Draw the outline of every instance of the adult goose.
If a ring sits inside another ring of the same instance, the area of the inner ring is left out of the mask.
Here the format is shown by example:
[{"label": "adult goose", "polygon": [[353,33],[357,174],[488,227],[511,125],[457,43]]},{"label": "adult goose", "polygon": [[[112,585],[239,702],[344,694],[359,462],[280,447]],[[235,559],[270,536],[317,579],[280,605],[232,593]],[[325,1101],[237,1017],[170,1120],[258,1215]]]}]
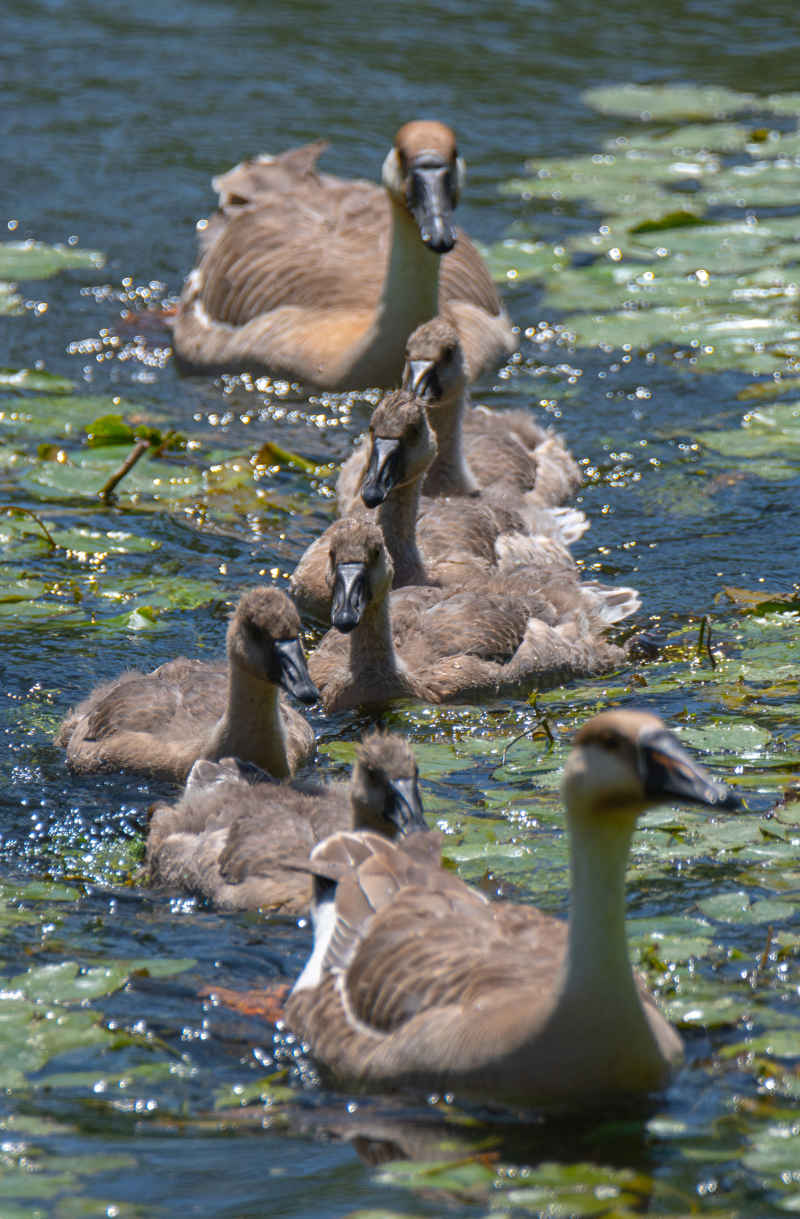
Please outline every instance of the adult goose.
[{"label": "adult goose", "polygon": [[[437,440],[437,453],[426,475],[423,492],[426,497],[457,496],[480,496],[496,505],[514,506],[518,513],[528,507],[534,513],[528,527],[536,528],[536,508],[560,506],[582,485],[580,469],[558,433],[537,423],[527,410],[494,410],[471,406],[467,366],[457,330],[445,317],[439,316],[418,327],[408,338],[402,385],[425,404]],[[337,483],[337,498],[341,514],[350,511],[357,495],[368,447],[362,442],[344,464]],[[583,514],[573,510],[571,528],[583,522],[575,537],[587,527]],[[562,510],[565,528],[571,515]]]},{"label": "adult goose", "polygon": [[416,763],[410,746],[400,735],[372,732],[358,746],[350,784],[278,783],[256,768],[228,758],[219,763],[199,761],[194,764],[181,799],[175,806],[158,805],[148,827],[146,866],[149,882],[195,893],[226,909],[266,908],[288,914],[307,914],[311,898],[311,876],[287,865],[287,861],[308,855],[315,844],[339,829],[367,830],[393,838],[427,827],[423,816]]},{"label": "adult goose", "polygon": [[345,1086],[381,1090],[409,1087],[519,1106],[585,1107],[660,1089],[682,1056],[682,1041],[631,968],[625,936],[625,869],[637,816],[656,803],[674,799],[703,805],[713,811],[737,808],[735,795],[694,762],[656,716],[634,711],[609,711],[599,715],[580,728],[564,770],[563,786],[570,849],[571,903],[568,925],[528,905],[491,901],[440,866],[436,836],[422,835],[400,846],[368,834],[339,834],[316,847],[310,859],[315,878],[314,949],[286,1005],[286,1024],[309,1045],[317,1061]]},{"label": "adult goose", "polygon": [[402,697],[435,703],[475,699],[523,689],[548,688],[579,675],[599,673],[621,664],[626,652],[603,639],[609,623],[635,609],[617,606],[604,589],[558,607],[552,597],[524,587],[520,594],[505,592],[506,580],[442,598],[439,588],[407,587],[390,594],[394,570],[379,526],[367,519],[348,516],[330,528],[328,573],[332,627],[309,657],[309,670],[326,709],[336,711],[361,706],[377,708]]},{"label": "adult goose", "polygon": [[[430,500],[421,496],[423,481],[437,452],[435,437],[423,404],[402,389],[386,395],[375,409],[370,424],[367,460],[361,476],[361,513],[373,507],[393,564],[393,588],[417,585],[440,587],[444,596],[484,580],[517,571],[517,589],[522,587],[522,569],[531,588],[537,589],[553,575],[572,587],[578,582],[578,569],[564,541],[572,536],[558,510],[536,508],[536,533],[527,533],[533,519],[525,518],[508,505],[475,499],[451,498]],[[305,550],[291,578],[290,587],[300,611],[320,620],[330,621],[330,589],[328,579],[329,528]]]},{"label": "adult goose", "polygon": [[146,675],[132,670],[97,688],[64,718],[56,739],[66,749],[68,766],[78,772],[129,769],[183,781],[197,758],[216,759],[231,755],[252,762],[280,779],[294,773],[299,764],[314,752],[313,728],[279,695],[279,686],[307,705],[319,696],[309,677],[299,636],[301,628],[298,612],[285,593],[275,588],[258,587],[242,595],[227,630],[227,663],[216,664],[182,657],[166,663]]},{"label": "adult goose", "polygon": [[185,283],[174,324],[174,348],[181,365],[191,370],[266,372],[332,390],[398,385],[402,372],[406,339],[415,327],[445,308],[459,332],[471,378],[517,349],[512,329],[482,258],[464,233],[455,228],[452,217],[465,175],[453,132],[442,123],[427,120],[407,123],[399,131],[383,165],[382,186],[318,173],[315,163],[326,145],[321,142],[243,163],[213,182],[219,193],[219,210],[202,231],[200,260]]}]

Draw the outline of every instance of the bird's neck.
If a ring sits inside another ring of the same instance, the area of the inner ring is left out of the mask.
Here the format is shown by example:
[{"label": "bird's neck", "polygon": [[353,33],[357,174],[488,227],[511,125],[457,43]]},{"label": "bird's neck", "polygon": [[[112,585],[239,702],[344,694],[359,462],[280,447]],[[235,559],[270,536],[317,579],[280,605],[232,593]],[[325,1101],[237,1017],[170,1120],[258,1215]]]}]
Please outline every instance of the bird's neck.
[{"label": "bird's neck", "polygon": [[382,703],[390,699],[407,696],[410,692],[405,666],[396,653],[392,637],[388,589],[386,596],[369,604],[357,626],[350,636],[350,674],[363,697],[359,700],[365,703]]},{"label": "bird's neck", "polygon": [[384,280],[373,318],[353,354],[354,365],[350,375],[350,382],[366,385],[384,385],[399,384],[402,377],[405,341],[413,330],[436,315],[438,308],[440,256],[428,249],[422,241],[417,224],[404,204],[390,196],[390,247]]},{"label": "bird's neck", "polygon": [[477,495],[480,489],[466,458],[463,442],[463,418],[470,404],[469,392],[465,386],[442,401],[428,412],[429,421],[436,434],[438,452],[426,475],[423,492],[428,495]]},{"label": "bird's neck", "polygon": [[394,567],[393,587],[397,588],[412,585],[427,585],[431,583],[417,544],[416,527],[421,489],[421,477],[410,482],[394,488],[378,509],[377,518]]},{"label": "bird's neck", "polygon": [[287,754],[286,730],[280,713],[279,690],[275,685],[251,674],[238,665],[232,663],[229,667],[228,701],[226,711],[216,725],[204,753],[205,757],[214,760],[227,756],[233,756],[255,763],[275,777],[285,778],[290,771]]}]

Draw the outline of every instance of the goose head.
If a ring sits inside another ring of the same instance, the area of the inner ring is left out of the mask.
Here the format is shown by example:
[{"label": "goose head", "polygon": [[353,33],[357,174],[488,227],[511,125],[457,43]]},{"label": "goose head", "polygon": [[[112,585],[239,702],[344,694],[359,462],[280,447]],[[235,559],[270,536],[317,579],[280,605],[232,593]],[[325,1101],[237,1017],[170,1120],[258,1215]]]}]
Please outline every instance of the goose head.
[{"label": "goose head", "polygon": [[457,234],[453,220],[453,212],[458,202],[464,176],[464,163],[458,156],[454,133],[445,125],[435,121],[424,120],[410,122],[401,127],[395,138],[394,146],[385,159],[382,172],[382,181],[393,199],[405,206],[414,218],[424,244],[435,253],[444,254],[454,246]]},{"label": "goose head", "polygon": [[410,335],[406,345],[405,364],[402,382],[403,388],[411,392],[428,407],[435,407],[460,396],[468,384],[468,375],[459,338],[455,329],[445,318],[438,316],[420,326]]},{"label": "goose head", "polygon": [[396,734],[373,732],[366,736],[356,750],[356,761],[351,781],[351,797],[354,813],[354,829],[371,831],[394,838],[414,831],[427,829],[418,782],[418,770],[413,753],[405,739]]},{"label": "goose head", "polygon": [[649,713],[630,710],[614,710],[601,713],[584,724],[575,736],[573,748],[566,762],[562,788],[570,822],[588,827],[610,821],[633,823],[644,809],[665,801],[676,800],[728,811],[740,808],[740,802],[734,793],[695,761],[658,717]]},{"label": "goose head", "polygon": [[331,593],[331,623],[341,633],[349,633],[357,627],[369,605],[385,600],[391,587],[394,574],[393,565],[386,549],[380,528],[371,521],[351,517],[339,520],[330,528],[328,587]]},{"label": "goose head", "polygon": [[401,487],[420,479],[436,456],[437,449],[435,436],[430,426],[423,406],[408,392],[401,390],[386,395],[374,410],[370,424],[370,451],[367,469],[362,481],[361,494],[366,507],[373,508],[382,503],[394,488]]},{"label": "goose head", "polygon": [[239,602],[227,631],[227,651],[230,665],[256,678],[282,688],[305,704],[317,702],[319,694],[308,673],[300,637],[301,625],[297,610],[287,595],[277,588],[259,587],[246,592]]}]

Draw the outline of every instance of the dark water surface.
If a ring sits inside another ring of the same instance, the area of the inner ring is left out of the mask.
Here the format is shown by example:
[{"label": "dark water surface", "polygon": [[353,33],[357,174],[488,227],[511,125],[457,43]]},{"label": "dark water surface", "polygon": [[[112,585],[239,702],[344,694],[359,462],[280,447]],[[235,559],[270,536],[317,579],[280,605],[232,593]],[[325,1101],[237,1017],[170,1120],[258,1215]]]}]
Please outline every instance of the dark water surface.
[{"label": "dark water surface", "polygon": [[[488,3],[449,0],[436,6],[228,3],[217,0],[134,5],[6,0],[0,16],[3,123],[0,219],[10,238],[77,243],[106,254],[105,269],[23,284],[24,315],[0,319],[0,365],[62,373],[87,392],[135,403],[148,420],[231,450],[251,451],[267,438],[318,463],[340,460],[368,418],[369,402],[287,393],[176,375],[164,333],[124,326],[120,312],[176,296],[194,257],[194,221],[211,209],[210,177],[246,155],[327,136],[333,144],[325,169],[374,179],[397,126],[413,116],[436,116],[455,126],[469,175],[459,221],[487,245],[520,228],[551,238],[592,226],[590,212],[498,194],[498,183],[521,173],[525,157],[593,152],[623,125],[583,104],[581,91],[607,82],[692,82],[763,94],[797,90],[797,4],[728,2]],[[61,494],[48,497],[2,470],[0,501],[34,504],[62,529],[92,524],[159,543],[104,567],[115,579],[185,572],[219,587],[215,605],[164,614],[155,632],[103,627],[109,604],[95,594],[96,630],[48,619],[2,628],[3,715],[0,721],[0,869],[13,910],[2,951],[8,977],[43,964],[188,959],[191,967],[162,977],[138,970],[124,988],[91,1004],[120,1042],[94,1050],[80,1042],[0,1098],[0,1122],[9,1133],[0,1153],[0,1215],[295,1216],[573,1213],[463,1185],[437,1193],[378,1169],[389,1144],[415,1159],[442,1159],[427,1113],[345,1103],[308,1083],[294,1108],[217,1117],[225,1088],[249,1084],[296,1057],[296,1046],[272,1043],[272,1028],[197,997],[207,984],[243,988],[296,975],[308,946],[308,929],[286,920],[223,916],[128,885],[149,803],[171,789],[115,775],[70,780],[51,733],[71,701],[124,666],[150,668],[177,653],[217,654],[224,638],[227,602],[259,572],[287,571],[327,518],[328,502],[285,471],[274,474],[269,495],[302,498],[302,512],[221,513],[205,525],[196,513],[146,513],[124,502],[112,510]],[[641,589],[644,620],[665,631],[716,612],[725,584],[790,592],[798,573],[797,474],[711,483],[690,436],[700,426],[732,426],[743,414],[735,394],[753,378],[734,370],[701,377],[687,365],[553,343],[524,343],[521,363],[479,387],[486,400],[503,406],[544,399],[574,452],[599,474],[580,499],[594,526],[578,548],[589,570]],[[740,1170],[719,1128],[740,1088],[756,1104],[753,1080],[706,1070],[712,1043],[696,1032],[689,1060],[660,1110],[720,1147],[719,1160],[684,1158],[635,1121],[601,1133],[504,1127],[503,1155],[516,1164],[587,1160],[648,1175],[659,1187],[637,1194],[639,1211],[760,1216],[777,1212],[777,1194]],[[426,785],[432,808],[483,814],[523,799],[536,773],[499,776],[495,806],[488,800],[498,759],[481,752],[481,736],[508,739],[529,708],[489,708],[479,725],[456,709],[429,722],[422,713],[406,721],[419,742],[463,742],[467,763]],[[641,917],[677,912],[725,887],[725,874],[710,867],[693,871],[680,895],[667,871],[637,888],[630,906]],[[513,879],[523,896],[565,910],[563,842]],[[510,313],[522,329],[538,325],[540,290],[531,280],[506,294]],[[702,691],[673,689],[643,699],[666,716],[701,714]],[[356,738],[360,720],[314,714],[323,742]],[[748,960],[759,955],[764,928],[749,926],[731,939]],[[47,875],[74,886],[51,899],[24,887]],[[793,740],[796,703],[788,692],[784,737]],[[80,1074],[100,1069],[115,1083],[81,1082]],[[567,690],[553,714],[571,724]],[[47,1089],[47,1072],[76,1078]]]}]

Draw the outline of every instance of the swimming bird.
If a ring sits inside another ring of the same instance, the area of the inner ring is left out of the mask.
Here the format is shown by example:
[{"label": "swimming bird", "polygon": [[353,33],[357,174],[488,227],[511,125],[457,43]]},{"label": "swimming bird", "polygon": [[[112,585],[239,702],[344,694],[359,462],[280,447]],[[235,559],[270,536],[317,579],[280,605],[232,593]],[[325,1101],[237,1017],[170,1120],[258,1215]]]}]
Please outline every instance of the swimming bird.
[{"label": "swimming bird", "polygon": [[[537,510],[563,504],[582,484],[580,469],[558,433],[537,423],[530,412],[523,410],[494,410],[471,406],[467,366],[457,330],[445,317],[439,316],[421,325],[410,335],[406,347],[402,387],[423,401],[436,436],[437,454],[426,475],[422,493],[427,497],[466,496],[486,498],[495,506],[514,507],[517,512],[532,511],[529,528],[537,528]],[[358,493],[368,445],[362,442],[345,462],[337,482],[337,499],[341,514],[349,512]],[[588,527],[583,514],[573,510],[572,519],[562,510],[564,524],[573,530],[571,541]],[[580,520],[582,528],[574,532]]]},{"label": "swimming bird", "polygon": [[626,651],[603,640],[603,633],[611,621],[630,613],[607,599],[605,589],[559,609],[551,597],[524,586],[521,596],[504,591],[505,578],[495,586],[477,587],[443,598],[438,588],[407,587],[390,593],[394,570],[379,526],[367,519],[347,516],[329,528],[329,580],[332,626],[309,657],[309,669],[326,709],[335,711],[361,706],[377,708],[401,697],[430,702],[463,701],[519,690],[548,688],[577,676],[601,672],[621,664]]},{"label": "swimming bird", "polygon": [[382,186],[318,173],[315,163],[326,145],[323,141],[244,163],[214,181],[220,209],[202,228],[200,261],[186,280],[174,322],[173,339],[177,360],[188,370],[265,372],[332,390],[398,385],[402,373],[406,338],[416,326],[445,308],[459,332],[471,378],[505,359],[518,345],[486,266],[465,233],[455,227],[451,216],[461,193],[464,171],[453,132],[442,123],[426,120],[402,125],[383,164]]},{"label": "swimming bird", "polygon": [[184,658],[169,661],[146,675],[132,670],[99,687],[64,718],[56,742],[66,747],[68,767],[78,772],[130,769],[183,781],[197,758],[217,759],[230,755],[253,762],[278,778],[289,775],[314,752],[314,732],[305,719],[279,695],[279,686],[307,705],[319,696],[309,677],[299,636],[301,628],[298,612],[285,593],[276,588],[257,587],[242,595],[227,630],[227,665]]},{"label": "swimming bird", "polygon": [[286,1004],[286,1024],[309,1045],[315,1058],[341,1085],[378,1091],[408,1088],[521,1106],[582,1108],[661,1089],[682,1057],[682,1041],[631,968],[625,934],[625,873],[631,837],[640,813],[670,799],[703,805],[712,811],[738,808],[736,796],[696,763],[656,716],[641,711],[605,711],[580,727],[565,766],[562,787],[569,836],[571,893],[569,924],[528,905],[489,900],[440,865],[437,837],[423,834],[396,845],[369,834],[339,833],[316,847],[309,863],[315,877],[314,949]]},{"label": "swimming bird", "polygon": [[315,844],[340,829],[366,830],[393,838],[427,827],[423,816],[416,761],[409,745],[400,735],[370,732],[358,747],[350,784],[278,783],[257,768],[228,758],[221,762],[197,761],[192,768],[185,790],[176,806],[158,805],[148,827],[146,867],[150,882],[199,894],[226,909],[266,908],[288,914],[307,914],[311,898],[311,876],[287,865],[292,859],[307,857]]},{"label": "swimming bird", "polygon": [[[370,424],[367,460],[361,476],[361,513],[373,507],[393,564],[393,588],[420,585],[443,588],[442,596],[514,570],[517,589],[521,591],[523,566],[529,587],[537,589],[548,579],[558,576],[564,586],[574,587],[578,579],[578,568],[563,539],[572,536],[557,509],[536,508],[536,534],[526,532],[534,522],[530,513],[525,519],[509,505],[459,497],[432,500],[420,498],[423,482],[438,449],[425,407],[405,390],[388,393],[375,408]],[[330,621],[330,590],[327,573],[330,530],[326,530],[301,556],[289,584],[300,611],[319,620]]]}]

